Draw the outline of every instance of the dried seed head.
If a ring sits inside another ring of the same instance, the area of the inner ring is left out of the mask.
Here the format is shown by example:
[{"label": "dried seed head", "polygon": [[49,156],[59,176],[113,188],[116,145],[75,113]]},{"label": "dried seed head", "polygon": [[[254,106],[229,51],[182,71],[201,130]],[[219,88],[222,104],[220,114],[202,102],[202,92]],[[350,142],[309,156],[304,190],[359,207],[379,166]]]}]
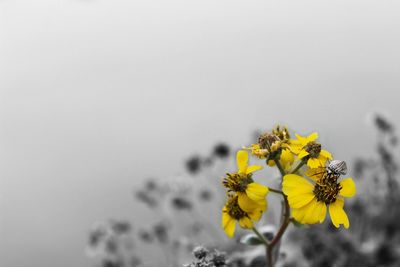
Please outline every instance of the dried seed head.
[{"label": "dried seed head", "polygon": [[195,247],[193,251],[193,255],[198,259],[202,259],[206,257],[209,252],[205,247],[201,246],[196,246],[198,247]]},{"label": "dried seed head", "polygon": [[221,267],[226,266],[226,254],[217,250],[215,250],[212,255],[212,261],[216,267]]},{"label": "dried seed head", "polygon": [[189,172],[193,174],[195,174],[199,172],[202,166],[202,159],[198,156],[193,156],[187,160],[186,163],[186,167]]},{"label": "dried seed head", "polygon": [[279,139],[276,135],[275,135],[271,133],[264,133],[259,137],[258,142],[260,146],[260,148],[264,149],[268,149],[268,151],[271,147],[271,145],[280,140]]},{"label": "dried seed head", "polygon": [[287,127],[282,127],[284,126],[277,125],[272,131],[273,134],[277,136],[280,140],[285,142],[289,140],[290,139],[290,135],[288,130]]},{"label": "dried seed head", "polygon": [[230,149],[229,146],[223,143],[218,143],[214,148],[213,154],[217,156],[217,157],[224,158],[228,157],[230,153]]}]

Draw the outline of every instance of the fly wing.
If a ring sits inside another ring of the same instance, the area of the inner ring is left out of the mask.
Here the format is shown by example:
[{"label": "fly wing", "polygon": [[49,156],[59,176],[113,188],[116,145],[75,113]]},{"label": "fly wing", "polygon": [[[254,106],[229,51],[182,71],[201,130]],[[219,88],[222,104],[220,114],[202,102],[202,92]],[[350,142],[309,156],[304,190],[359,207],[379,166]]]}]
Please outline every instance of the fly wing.
[{"label": "fly wing", "polygon": [[305,173],[305,175],[309,177],[315,181],[320,180],[327,172],[326,168],[324,167],[320,167],[318,168],[312,168],[308,169]]}]

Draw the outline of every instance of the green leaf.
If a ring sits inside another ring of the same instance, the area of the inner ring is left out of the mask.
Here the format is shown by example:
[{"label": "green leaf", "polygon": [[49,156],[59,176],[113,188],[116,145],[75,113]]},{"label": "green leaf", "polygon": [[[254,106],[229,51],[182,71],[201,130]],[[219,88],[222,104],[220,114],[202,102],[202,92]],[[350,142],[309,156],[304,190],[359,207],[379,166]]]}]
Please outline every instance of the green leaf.
[{"label": "green leaf", "polygon": [[247,234],[240,239],[240,243],[252,246],[260,245],[264,243],[255,235],[253,234]]}]

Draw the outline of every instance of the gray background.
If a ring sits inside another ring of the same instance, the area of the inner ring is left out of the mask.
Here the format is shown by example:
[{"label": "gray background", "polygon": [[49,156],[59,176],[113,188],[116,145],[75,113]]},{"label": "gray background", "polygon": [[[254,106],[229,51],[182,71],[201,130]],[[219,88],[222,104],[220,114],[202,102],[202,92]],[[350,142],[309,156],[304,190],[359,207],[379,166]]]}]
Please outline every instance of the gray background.
[{"label": "gray background", "polygon": [[400,1],[291,1],[149,0],[142,1],[100,0],[38,0],[34,1],[0,0],[0,265],[6,267],[50,267],[89,266],[84,254],[87,231],[94,221],[113,217],[133,219],[140,223],[146,219],[132,198],[131,191],[145,176],[172,177],[183,172],[182,161],[194,152],[206,153],[217,140],[240,146],[250,143],[252,130],[269,128],[280,121],[303,134],[318,129],[326,146],[338,158],[350,160],[355,156],[371,152],[374,133],[368,123],[368,113],[380,110],[397,122],[400,54]]}]

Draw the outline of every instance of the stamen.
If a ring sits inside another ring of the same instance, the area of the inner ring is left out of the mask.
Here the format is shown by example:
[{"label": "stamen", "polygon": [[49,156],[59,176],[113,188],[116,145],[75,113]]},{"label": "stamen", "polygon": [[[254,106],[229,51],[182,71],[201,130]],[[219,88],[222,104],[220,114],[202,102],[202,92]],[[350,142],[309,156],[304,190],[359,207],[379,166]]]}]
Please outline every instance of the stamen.
[{"label": "stamen", "polygon": [[237,220],[247,216],[247,213],[240,208],[238,204],[238,197],[236,196],[231,196],[228,201],[227,205],[226,205],[228,212],[229,215],[233,218]]},{"label": "stamen", "polygon": [[254,182],[254,181],[251,176],[251,174],[245,175],[247,174],[240,174],[236,173],[232,174],[227,173],[227,177],[225,177],[222,183],[229,191],[238,192],[245,192],[247,188],[247,185]]},{"label": "stamen", "polygon": [[323,202],[326,204],[330,204],[336,201],[336,199],[339,193],[342,188],[340,184],[334,181],[325,180],[323,183],[317,183],[314,188],[313,192],[316,197],[318,201]]}]

